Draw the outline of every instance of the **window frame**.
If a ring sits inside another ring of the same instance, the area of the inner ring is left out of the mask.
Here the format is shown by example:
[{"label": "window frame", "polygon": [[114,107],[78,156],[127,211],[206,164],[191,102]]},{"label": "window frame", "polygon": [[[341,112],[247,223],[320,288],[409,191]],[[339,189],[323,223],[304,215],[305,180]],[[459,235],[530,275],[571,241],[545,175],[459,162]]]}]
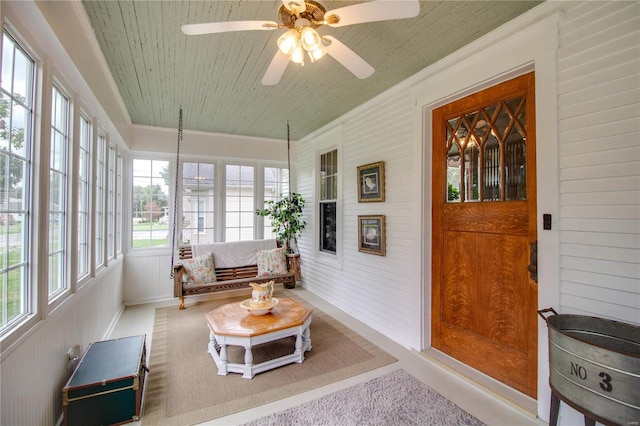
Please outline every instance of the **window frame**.
[{"label": "window frame", "polygon": [[[129,248],[136,251],[143,250],[153,250],[170,248],[172,241],[170,233],[172,229],[172,223],[168,224],[167,241],[166,245],[156,245],[151,244],[138,247],[134,247],[136,241],[141,241],[141,239],[133,239],[133,222],[135,211],[134,197],[136,196],[134,189],[136,178],[150,178],[153,186],[154,176],[142,176],[136,175],[133,164],[137,161],[145,161],[150,162],[150,166],[154,163],[166,162],[168,174],[167,191],[167,206],[170,212],[174,194],[173,193],[172,182],[175,175],[175,163],[171,161],[168,157],[148,155],[134,155],[129,159],[128,163],[130,167],[131,173],[129,189],[130,189],[130,198],[131,208],[129,212],[129,222],[131,227],[129,231]],[[144,241],[150,242],[154,239],[150,238]],[[150,223],[153,223],[153,213],[151,219]],[[161,177],[154,177],[161,180]],[[153,230],[151,227],[150,234]],[[152,169],[151,174],[154,173]]]},{"label": "window frame", "polygon": [[[94,123],[83,110],[78,115],[77,156],[77,164],[76,181],[78,182],[76,192],[78,198],[75,203],[78,209],[76,213],[77,221],[75,234],[77,235],[76,246],[78,257],[75,269],[78,286],[80,286],[92,276],[92,261],[93,251],[92,234],[93,222],[92,218],[93,158],[93,147]],[[80,271],[81,246],[87,247],[83,252],[86,264],[86,271]],[[81,238],[81,229],[79,229],[81,221],[81,215],[84,219],[86,228],[83,233],[86,241]],[[81,192],[84,192],[84,201],[83,205],[79,204],[82,203]],[[85,122],[86,124],[86,129],[82,129]],[[84,158],[84,168],[81,167],[83,163]]]},{"label": "window frame", "polygon": [[37,322],[42,315],[39,300],[40,291],[36,288],[40,278],[34,273],[33,265],[38,256],[37,238],[34,237],[32,230],[37,224],[33,217],[32,212],[35,208],[33,200],[37,197],[33,188],[40,179],[42,174],[34,165],[39,147],[38,141],[41,135],[42,117],[43,78],[42,61],[29,45],[13,28],[8,28],[5,24],[0,41],[0,55],[4,50],[4,39],[5,35],[11,38],[16,48],[22,52],[32,63],[30,93],[31,97],[29,107],[30,116],[27,122],[30,126],[29,132],[30,136],[29,145],[25,154],[26,168],[24,177],[22,198],[24,202],[21,210],[24,215],[22,240],[25,257],[21,263],[24,264],[23,281],[21,290],[24,294],[22,302],[24,311],[0,330],[0,341],[4,347],[9,346],[23,335]]},{"label": "window frame", "polygon": [[[48,189],[47,194],[47,202],[45,209],[48,218],[46,227],[47,231],[47,277],[48,287],[47,298],[50,309],[60,304],[71,292],[71,276],[75,277],[71,270],[70,248],[74,240],[71,236],[71,225],[74,211],[70,202],[70,195],[73,191],[72,185],[74,181],[71,176],[73,128],[73,121],[74,101],[70,94],[58,80],[54,79],[49,87],[51,96],[49,104],[51,105],[50,116],[48,153],[49,157],[47,162],[49,166],[47,172]],[[63,192],[61,199],[61,205],[57,214],[61,214],[58,226],[63,228],[60,233],[62,249],[57,251],[61,254],[60,265],[62,269],[59,278],[61,287],[52,293],[50,288],[52,276],[50,267],[52,254],[51,239],[52,214],[51,183],[53,167],[51,165],[51,156],[54,148],[53,133],[54,128],[53,105],[53,95],[56,90],[66,101],[66,133],[64,142],[65,148],[63,170],[60,171],[64,180],[60,187]]]},{"label": "window frame", "polygon": [[[336,127],[317,137],[314,143],[314,179],[313,188],[314,199],[312,215],[314,224],[312,252],[316,261],[331,268],[341,270],[343,266],[344,240],[343,234],[344,230],[343,215],[343,179],[344,179],[342,147],[343,141],[343,129],[341,125]],[[337,149],[337,182],[336,215],[336,254],[319,250],[320,244],[319,238],[320,228],[320,216],[319,212],[320,208],[319,202],[321,193],[320,179],[321,159],[321,155]],[[349,225],[355,230],[358,224],[355,222]],[[353,168],[355,173],[356,167]]]},{"label": "window frame", "polygon": [[93,239],[94,243],[93,264],[93,275],[107,266],[106,257],[105,234],[106,236],[106,215],[105,211],[106,191],[106,168],[107,146],[107,136],[103,129],[98,129],[94,142],[94,154],[93,159],[94,181],[92,186],[94,198],[92,215],[93,217]]}]

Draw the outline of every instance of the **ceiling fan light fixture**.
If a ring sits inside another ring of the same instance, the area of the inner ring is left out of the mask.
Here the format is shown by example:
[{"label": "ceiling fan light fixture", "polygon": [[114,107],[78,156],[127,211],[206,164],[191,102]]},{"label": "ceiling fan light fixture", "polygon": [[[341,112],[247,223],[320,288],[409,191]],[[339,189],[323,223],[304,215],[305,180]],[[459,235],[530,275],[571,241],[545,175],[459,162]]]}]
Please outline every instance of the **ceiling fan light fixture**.
[{"label": "ceiling fan light fixture", "polygon": [[300,38],[303,48],[309,52],[314,50],[318,48],[321,44],[321,39],[318,33],[311,27],[307,26],[301,29]]},{"label": "ceiling fan light fixture", "polygon": [[325,48],[320,44],[316,49],[310,50],[308,52],[309,58],[312,63],[320,59],[324,56],[325,56],[326,52]]},{"label": "ceiling fan light fixture", "polygon": [[299,36],[298,31],[294,29],[290,29],[279,37],[277,43],[279,50],[286,55],[291,55],[299,44]]}]

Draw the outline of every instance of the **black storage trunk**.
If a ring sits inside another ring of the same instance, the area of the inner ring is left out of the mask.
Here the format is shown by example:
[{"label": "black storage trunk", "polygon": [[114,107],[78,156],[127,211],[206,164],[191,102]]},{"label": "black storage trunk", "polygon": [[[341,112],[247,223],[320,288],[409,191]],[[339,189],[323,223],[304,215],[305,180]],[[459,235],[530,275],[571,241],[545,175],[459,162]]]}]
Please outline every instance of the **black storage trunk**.
[{"label": "black storage trunk", "polygon": [[85,352],[78,366],[63,389],[63,402],[64,422],[65,426],[81,425],[85,426],[121,424],[139,420],[147,368],[146,359],[145,335],[141,335],[91,343]]}]

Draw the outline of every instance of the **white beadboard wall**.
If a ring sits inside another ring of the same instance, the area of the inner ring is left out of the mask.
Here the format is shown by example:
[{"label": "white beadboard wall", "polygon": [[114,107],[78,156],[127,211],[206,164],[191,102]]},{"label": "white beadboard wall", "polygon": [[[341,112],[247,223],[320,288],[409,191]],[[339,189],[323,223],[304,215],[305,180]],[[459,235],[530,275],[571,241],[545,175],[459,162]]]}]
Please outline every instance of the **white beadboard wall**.
[{"label": "white beadboard wall", "polygon": [[170,249],[161,250],[133,250],[128,252],[124,260],[123,285],[123,300],[126,305],[132,305],[172,299],[173,297],[173,281],[170,277],[171,267],[170,269],[171,262]]},{"label": "white beadboard wall", "polygon": [[54,425],[62,418],[62,389],[68,379],[68,362],[67,351],[75,345],[80,345],[82,354],[89,343],[105,339],[122,311],[122,261],[117,261],[74,295],[58,309],[36,327],[26,340],[2,360],[0,380],[2,391],[0,425]]},{"label": "white beadboard wall", "polygon": [[558,55],[558,96],[560,203],[561,312],[591,315],[640,324],[640,85],[640,2],[580,2],[567,9],[559,34],[560,40]]},{"label": "white beadboard wall", "polygon": [[[545,85],[536,88],[542,103],[539,110],[539,139],[538,149],[553,150],[538,153],[539,181],[548,185],[538,186],[540,213],[554,212],[554,231],[538,230],[547,253],[540,303],[550,303],[562,313],[580,313],[640,324],[640,197],[639,2],[568,2],[542,5],[540,19],[560,11],[557,25],[542,33],[557,38],[555,50],[534,53],[543,64],[536,81],[557,84],[557,96],[549,102]],[[305,287],[403,345],[419,350],[422,336],[428,347],[428,326],[421,328],[421,319],[430,315],[428,303],[421,307],[421,300],[429,300],[429,256],[421,257],[422,242],[429,239],[429,226],[421,227],[421,217],[430,217],[430,212],[415,195],[417,189],[429,198],[429,156],[414,148],[425,131],[416,120],[411,84],[417,92],[439,92],[435,99],[445,99],[441,84],[456,75],[485,73],[465,80],[481,83],[490,79],[484,63],[470,64],[461,60],[462,64],[424,72],[371,101],[300,141],[298,163],[298,189],[313,207],[307,214],[308,228],[300,245]],[[317,150],[333,137],[340,150],[342,242],[341,262],[327,263],[316,252],[315,173]],[[387,219],[387,256],[382,258],[357,252],[357,214],[385,214]],[[386,203],[357,203],[356,166],[376,161],[386,161]],[[549,419],[548,358],[546,351],[547,331],[542,322],[540,329],[538,416]],[[522,52],[539,47],[526,34],[526,28],[536,26],[524,15],[521,30],[499,28],[490,40],[512,38]],[[572,424],[583,421],[581,416],[563,403],[558,424]],[[501,59],[493,72],[495,77],[510,70]],[[449,92],[449,96],[461,96],[468,90],[463,86]],[[549,124],[557,124],[557,132],[548,133]],[[549,263],[549,253],[557,253],[558,259]],[[415,125],[421,129],[418,133],[410,131]],[[416,156],[425,158],[416,166]],[[546,175],[559,177],[550,182]]]},{"label": "white beadboard wall", "polygon": [[[307,199],[307,228],[300,244],[303,272],[304,287],[357,318],[407,346],[416,346],[414,330],[419,321],[413,297],[419,289],[420,278],[415,267],[420,264],[420,252],[415,249],[420,239],[420,223],[415,220],[413,213],[419,206],[419,200],[412,197],[416,187],[420,185],[420,170],[413,169],[413,159],[416,155],[413,131],[414,108],[406,89],[392,92],[366,107],[359,113],[339,122],[340,131],[330,130],[330,137],[325,134],[302,140],[299,145],[297,190]],[[318,240],[313,237],[316,226],[314,190],[314,164],[318,141],[323,145],[339,143],[339,160],[342,185],[339,190],[342,203],[341,266],[315,259],[315,248]],[[383,214],[386,218],[386,257],[363,253],[357,250],[357,215]],[[357,203],[357,166],[378,161],[385,161],[385,202]]]}]

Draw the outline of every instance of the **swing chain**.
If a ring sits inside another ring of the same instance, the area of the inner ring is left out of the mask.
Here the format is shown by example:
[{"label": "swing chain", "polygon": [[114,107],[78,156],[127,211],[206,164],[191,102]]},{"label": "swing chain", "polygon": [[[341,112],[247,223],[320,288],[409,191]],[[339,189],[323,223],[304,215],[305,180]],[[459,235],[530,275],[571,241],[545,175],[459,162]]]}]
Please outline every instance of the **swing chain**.
[{"label": "swing chain", "polygon": [[171,265],[170,278],[174,280],[174,257],[177,226],[177,218],[178,214],[177,207],[177,201],[178,195],[180,162],[179,158],[180,150],[180,146],[183,136],[183,112],[180,106],[179,115],[176,158],[175,177],[174,195],[173,212],[172,244],[171,249]]}]

